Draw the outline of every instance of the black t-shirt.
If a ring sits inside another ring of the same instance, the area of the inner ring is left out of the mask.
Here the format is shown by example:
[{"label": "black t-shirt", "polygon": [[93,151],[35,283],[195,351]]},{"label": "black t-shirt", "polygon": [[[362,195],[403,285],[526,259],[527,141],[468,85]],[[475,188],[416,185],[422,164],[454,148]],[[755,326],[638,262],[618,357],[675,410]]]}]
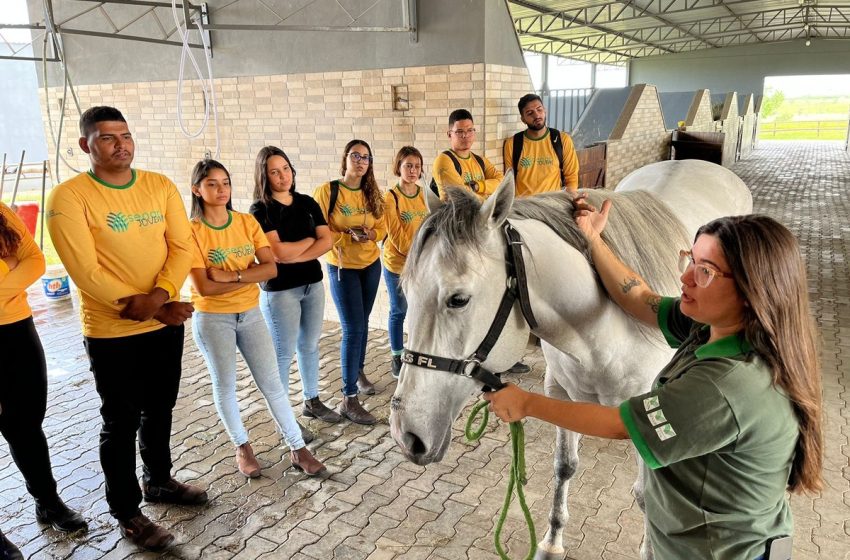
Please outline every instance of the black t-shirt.
[{"label": "black t-shirt", "polygon": [[[295,192],[292,203],[288,207],[274,200],[267,204],[257,200],[250,208],[250,212],[258,221],[264,232],[276,231],[282,242],[293,242],[316,237],[316,227],[328,225],[319,206],[312,197]],[[320,262],[315,259],[306,262],[287,264],[277,264],[278,273],[277,277],[261,284],[262,289],[268,291],[280,291],[310,284],[321,281],[323,277]]]}]

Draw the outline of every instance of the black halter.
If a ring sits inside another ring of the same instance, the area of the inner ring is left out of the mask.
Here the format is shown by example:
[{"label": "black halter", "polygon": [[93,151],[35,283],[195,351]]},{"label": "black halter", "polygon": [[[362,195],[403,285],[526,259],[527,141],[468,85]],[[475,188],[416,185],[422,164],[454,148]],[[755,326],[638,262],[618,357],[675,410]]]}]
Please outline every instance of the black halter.
[{"label": "black halter", "polygon": [[504,385],[496,374],[481,366],[497,342],[515,302],[519,300],[521,311],[527,323],[532,330],[537,328],[537,322],[533,314],[528,296],[527,279],[522,252],[523,241],[519,233],[508,221],[502,228],[506,239],[506,257],[507,275],[506,288],[495,317],[484,339],[475,351],[467,359],[450,359],[405,349],[402,354],[402,362],[423,368],[452,373],[475,379],[484,385],[484,391],[493,391],[501,389]]}]

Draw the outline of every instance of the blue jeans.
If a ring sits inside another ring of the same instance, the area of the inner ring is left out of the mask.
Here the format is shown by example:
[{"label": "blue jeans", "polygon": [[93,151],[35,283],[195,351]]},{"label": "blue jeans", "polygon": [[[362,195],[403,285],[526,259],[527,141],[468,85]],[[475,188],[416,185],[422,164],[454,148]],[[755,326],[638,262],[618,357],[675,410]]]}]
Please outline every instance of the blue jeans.
[{"label": "blue jeans", "polygon": [[341,356],[343,391],[344,396],[356,396],[358,392],[357,381],[359,370],[364,366],[368,333],[368,321],[376,296],[381,274],[381,266],[379,260],[362,269],[341,269],[331,264],[327,265],[331,294],[339,315],[342,331]]},{"label": "blue jeans", "polygon": [[390,308],[388,323],[388,329],[390,345],[391,349],[394,354],[400,353],[404,348],[403,328],[407,310],[407,302],[399,284],[400,275],[383,268],[383,274],[389,298]]},{"label": "blue jeans", "polygon": [[281,383],[272,340],[258,306],[241,313],[221,313],[195,312],[193,316],[193,337],[207,364],[212,379],[214,403],[231,441],[238,446],[248,442],[248,434],[241,419],[236,392],[236,352],[238,348],[249,368],[250,372],[285,440],[291,449],[300,449],[305,445],[298,425],[289,402],[288,393]]},{"label": "blue jeans", "polygon": [[323,323],[325,300],[323,284],[319,282],[281,291],[262,291],[260,297],[260,308],[270,331],[275,347],[281,383],[288,394],[289,386],[289,372],[292,361],[295,352],[302,384],[302,396],[305,401],[318,396],[319,344]]}]

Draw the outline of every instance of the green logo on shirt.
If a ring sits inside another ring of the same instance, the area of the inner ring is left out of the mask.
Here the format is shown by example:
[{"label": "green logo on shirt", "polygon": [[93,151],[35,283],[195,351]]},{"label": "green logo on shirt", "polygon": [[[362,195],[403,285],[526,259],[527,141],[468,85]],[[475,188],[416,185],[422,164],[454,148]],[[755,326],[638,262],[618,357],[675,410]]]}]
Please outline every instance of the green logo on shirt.
[{"label": "green logo on shirt", "polygon": [[220,248],[216,248],[208,251],[208,260],[215,265],[219,265],[225,262],[227,255],[225,251]]},{"label": "green logo on shirt", "polygon": [[418,218],[422,218],[427,217],[428,213],[424,211],[402,211],[399,216],[401,221],[406,225],[411,223],[414,219]]},{"label": "green logo on shirt", "polygon": [[107,224],[113,231],[120,232],[126,232],[130,224],[122,212],[110,212],[107,216],[106,220]]},{"label": "green logo on shirt", "polygon": [[343,204],[339,206],[342,215],[347,216],[352,216],[358,214],[366,214],[367,212],[365,208],[358,208],[351,206],[348,204]]},{"label": "green logo on shirt", "polygon": [[525,157],[524,157],[519,160],[519,166],[523,168],[527,168],[532,166],[534,162],[533,158]]},{"label": "green logo on shirt", "polygon": [[134,222],[141,227],[145,227],[165,221],[164,216],[160,211],[156,210],[145,212],[126,215],[121,212],[109,212],[106,217],[106,222],[109,228],[116,232],[124,232],[128,231],[130,224]]}]

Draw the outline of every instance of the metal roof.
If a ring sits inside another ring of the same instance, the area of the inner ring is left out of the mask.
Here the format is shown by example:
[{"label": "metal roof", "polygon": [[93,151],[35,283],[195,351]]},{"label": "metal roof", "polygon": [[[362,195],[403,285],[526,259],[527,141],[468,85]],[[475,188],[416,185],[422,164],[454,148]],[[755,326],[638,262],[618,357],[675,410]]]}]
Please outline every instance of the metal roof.
[{"label": "metal roof", "polygon": [[528,0],[507,0],[523,50],[604,64],[623,65],[633,58],[752,44],[781,42],[799,39],[850,39],[850,0]]}]

